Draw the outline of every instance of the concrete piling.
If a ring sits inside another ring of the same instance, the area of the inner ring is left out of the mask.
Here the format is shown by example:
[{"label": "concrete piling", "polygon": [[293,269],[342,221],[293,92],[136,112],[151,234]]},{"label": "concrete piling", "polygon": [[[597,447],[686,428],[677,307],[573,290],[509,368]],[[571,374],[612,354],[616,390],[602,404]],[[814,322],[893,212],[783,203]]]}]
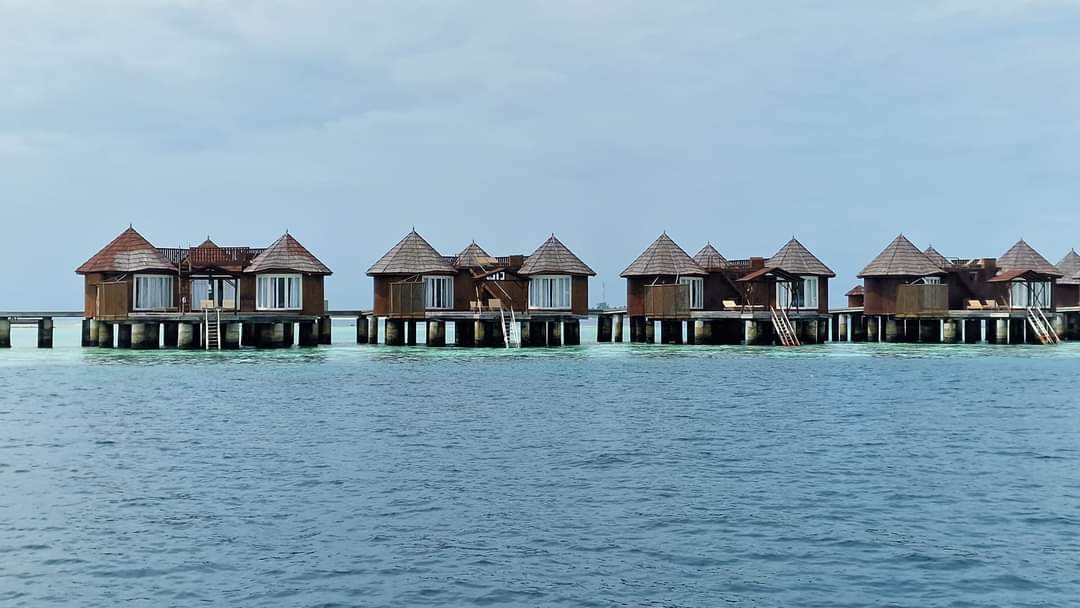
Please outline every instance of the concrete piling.
[{"label": "concrete piling", "polygon": [[378,344],[379,334],[379,318],[373,315],[367,318],[368,326],[367,336],[368,344]]},{"label": "concrete piling", "polygon": [[520,322],[520,327],[521,347],[527,347],[532,345],[531,330],[531,323],[524,321]]},{"label": "concrete piling", "polygon": [[866,332],[866,336],[867,342],[876,343],[880,341],[879,328],[880,317],[870,317],[867,319]]},{"label": "concrete piling", "polygon": [[600,314],[597,319],[597,343],[612,342],[613,317],[612,315],[608,315]]},{"label": "concrete piling", "polygon": [[385,326],[385,344],[391,346],[403,346],[405,337],[404,334],[404,321],[399,319],[387,319]]},{"label": "concrete piling", "polygon": [[885,324],[885,342],[898,342],[901,338],[897,321],[894,319],[886,319]]},{"label": "concrete piling", "polygon": [[132,344],[132,324],[117,324],[117,339],[116,344],[117,348],[126,349],[130,349]]},{"label": "concrete piling", "polygon": [[557,321],[552,321],[547,323],[547,346],[551,347],[560,346],[562,345],[562,323]]},{"label": "concrete piling", "polygon": [[1009,334],[1010,326],[1008,319],[996,319],[995,328],[995,342],[998,344],[1008,344],[1010,340]]},{"label": "concrete piling", "polygon": [[263,346],[267,348],[280,348],[286,345],[285,343],[286,337],[285,323],[274,323],[269,326],[272,328],[269,343]]},{"label": "concrete piling", "polygon": [[527,333],[529,337],[528,344],[530,346],[542,347],[547,345],[547,324],[542,321],[532,321],[528,323],[529,327]]},{"label": "concrete piling", "polygon": [[848,341],[849,329],[848,315],[841,314],[836,316],[838,319],[836,341],[843,342]]},{"label": "concrete piling", "polygon": [[959,323],[955,320],[944,320],[942,326],[942,334],[941,338],[943,343],[954,344],[958,342],[958,335]]},{"label": "concrete piling", "polygon": [[178,348],[178,341],[179,323],[174,321],[166,321],[163,325],[163,344],[164,348]]},{"label": "concrete piling", "polygon": [[318,319],[319,343],[321,345],[328,345],[332,344],[332,320],[330,316],[324,315]]},{"label": "concrete piling", "polygon": [[644,317],[634,316],[630,316],[630,343],[645,343],[645,331],[646,321]]},{"label": "concrete piling", "polygon": [[410,346],[415,346],[417,343],[417,321],[413,320],[408,320],[405,325],[406,329],[406,336],[405,343]]},{"label": "concrete piling", "polygon": [[486,345],[488,336],[487,327],[486,323],[482,320],[475,320],[473,324],[473,346],[481,347]]},{"label": "concrete piling", "polygon": [[624,315],[618,313],[615,317],[613,325],[613,342],[618,343],[623,342],[623,333]]},{"label": "concrete piling", "polygon": [[461,320],[454,321],[455,335],[455,345],[459,347],[470,347],[474,345],[473,338],[473,322]]},{"label": "concrete piling", "polygon": [[53,319],[50,317],[44,317],[37,322],[38,331],[37,342],[38,348],[52,348],[53,344],[53,328],[54,330]]},{"label": "concrete piling", "polygon": [[98,321],[98,347],[103,348],[114,348],[114,324],[107,322]]},{"label": "concrete piling", "polygon": [[0,348],[10,348],[11,346],[10,336],[11,328],[11,320],[5,317],[0,319]]},{"label": "concrete piling", "polygon": [[301,321],[299,324],[299,345],[302,347],[313,347],[317,346],[319,342],[317,329],[315,321]]},{"label": "concrete piling", "polygon": [[744,344],[749,345],[755,345],[759,343],[760,337],[760,329],[758,323],[751,319],[744,320]]},{"label": "concrete piling", "polygon": [[180,322],[177,328],[177,345],[179,349],[192,349],[197,348],[197,336],[198,332],[197,324],[186,322]]},{"label": "concrete piling", "polygon": [[568,320],[563,323],[563,344],[569,346],[576,346],[580,345],[580,320]]},{"label": "concrete piling", "polygon": [[359,316],[356,320],[356,344],[368,344],[368,319],[364,316]]},{"label": "concrete piling", "polygon": [[445,326],[445,321],[430,320],[426,322],[426,330],[425,335],[426,341],[426,345],[430,347],[442,347],[446,345]]},{"label": "concrete piling", "polygon": [[699,320],[694,322],[695,344],[704,345],[713,343],[713,323],[710,321]]},{"label": "concrete piling", "polygon": [[96,345],[96,338],[93,334],[92,326],[94,321],[90,319],[83,319],[81,326],[81,347],[87,347]]},{"label": "concrete piling", "polygon": [[662,344],[678,345],[683,343],[683,325],[681,321],[663,320],[660,322],[661,340]]},{"label": "concrete piling", "polygon": [[651,344],[655,343],[655,322],[650,319],[644,319],[644,326],[643,339],[644,343]]},{"label": "concrete piling", "polygon": [[222,349],[233,350],[240,348],[241,334],[241,323],[237,322],[223,323],[221,342]]}]

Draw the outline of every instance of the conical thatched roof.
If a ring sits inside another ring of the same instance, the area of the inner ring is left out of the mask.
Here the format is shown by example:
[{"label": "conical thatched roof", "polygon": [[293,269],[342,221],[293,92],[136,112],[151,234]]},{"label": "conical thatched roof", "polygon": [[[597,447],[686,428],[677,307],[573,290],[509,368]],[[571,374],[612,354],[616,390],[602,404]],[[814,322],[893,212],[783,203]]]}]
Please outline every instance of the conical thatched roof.
[{"label": "conical thatched roof", "polygon": [[943,269],[946,265],[948,263],[946,258],[931,245],[926,249],[924,253],[934,264]]},{"label": "conical thatched roof", "polygon": [[1002,271],[1034,271],[1038,273],[1054,276],[1063,276],[1060,271],[1022,239],[1021,239],[996,261],[998,266]]},{"label": "conical thatched roof", "polygon": [[80,273],[119,272],[132,272],[148,270],[176,270],[176,266],[165,259],[155,247],[131,226],[79,267],[75,272]]},{"label": "conical thatched roof", "polygon": [[636,260],[621,273],[621,277],[652,276],[703,275],[709,274],[700,266],[680,247],[668,236],[665,232],[652,243]]},{"label": "conical thatched roof", "polygon": [[766,261],[765,266],[779,268],[795,275],[830,277],[834,277],[835,273],[825,265],[796,239],[792,238],[789,242],[784,245],[777,253]]},{"label": "conical thatched roof", "polygon": [[564,274],[583,276],[595,276],[595,272],[562,243],[556,236],[552,235],[543,243],[528,257],[518,273],[525,276],[545,273]]},{"label": "conical thatched roof", "polygon": [[1080,285],[1080,255],[1074,250],[1070,250],[1056,265],[1059,270],[1063,273],[1064,277],[1057,281],[1058,284],[1076,285]]},{"label": "conical thatched roof", "polygon": [[848,291],[844,296],[861,296],[865,295],[864,286],[860,284],[855,286]]},{"label": "conical thatched roof", "polygon": [[474,241],[455,256],[454,265],[459,268],[482,268],[492,265],[494,262],[489,254]]},{"label": "conical thatched roof", "polygon": [[871,277],[888,277],[892,276],[907,277],[921,277],[941,274],[942,270],[921,251],[910,242],[904,235],[900,234],[869,264],[859,273],[858,278]]},{"label": "conical thatched roof", "polygon": [[692,259],[703,269],[709,272],[716,272],[721,271],[727,266],[727,260],[708,242]]},{"label": "conical thatched roof", "polygon": [[400,274],[456,274],[456,269],[424,239],[414,230],[408,234],[375,263],[368,271],[367,275]]},{"label": "conical thatched roof", "polygon": [[328,275],[332,272],[293,237],[288,232],[278,239],[254,258],[249,266],[245,268],[245,272],[256,273],[274,271],[291,271],[311,274]]}]

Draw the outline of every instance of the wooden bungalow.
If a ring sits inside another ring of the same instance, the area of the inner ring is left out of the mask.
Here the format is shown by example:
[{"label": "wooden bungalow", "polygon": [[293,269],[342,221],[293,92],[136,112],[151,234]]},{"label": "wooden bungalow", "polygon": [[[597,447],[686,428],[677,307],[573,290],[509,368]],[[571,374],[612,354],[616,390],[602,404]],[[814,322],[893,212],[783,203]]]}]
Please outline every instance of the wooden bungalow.
[{"label": "wooden bungalow", "polygon": [[947,258],[932,247],[922,252],[901,233],[858,276],[864,280],[862,316],[866,338],[871,341],[976,342],[982,340],[1004,343],[1032,341],[1053,342],[1057,340],[1056,330],[1062,322],[1054,312],[1055,283],[1063,274],[1022,239],[999,258]]},{"label": "wooden bungalow", "polygon": [[1062,275],[1055,283],[1054,298],[1058,308],[1073,307],[1080,307],[1080,255],[1073,248],[1055,265]]},{"label": "wooden bungalow", "polygon": [[865,294],[863,285],[856,285],[845,294],[847,301],[847,306],[850,308],[864,308],[864,298]]},{"label": "wooden bungalow", "polygon": [[743,260],[728,260],[709,242],[692,258],[664,232],[621,275],[627,279],[627,312],[631,318],[631,342],[653,342],[655,337],[654,322],[659,321],[662,343],[680,343],[684,340],[682,323],[686,323],[685,340],[691,343],[708,344],[824,341],[828,334],[828,279],[835,275],[794,238],[769,258],[755,257]]},{"label": "wooden bungalow", "polygon": [[553,235],[529,255],[492,256],[474,241],[455,256],[443,256],[414,230],[409,233],[367,271],[374,281],[374,316],[386,318],[386,343],[393,345],[416,344],[417,322],[425,322],[428,346],[446,345],[446,322],[453,322],[455,341],[458,345],[485,345],[494,346],[580,344],[580,320],[588,316],[588,278],[596,274]]},{"label": "wooden bungalow", "polygon": [[[120,347],[155,348],[161,344],[160,329],[164,326],[164,346],[220,348],[237,348],[243,343],[273,348],[292,344],[293,324],[300,323],[301,345],[309,346],[328,341],[329,323],[325,317],[324,280],[332,272],[288,232],[266,248],[221,247],[208,238],[195,248],[158,248],[130,227],[75,270],[84,277],[84,345],[112,346],[114,342]],[[321,320],[325,326],[321,340],[315,324]]]}]

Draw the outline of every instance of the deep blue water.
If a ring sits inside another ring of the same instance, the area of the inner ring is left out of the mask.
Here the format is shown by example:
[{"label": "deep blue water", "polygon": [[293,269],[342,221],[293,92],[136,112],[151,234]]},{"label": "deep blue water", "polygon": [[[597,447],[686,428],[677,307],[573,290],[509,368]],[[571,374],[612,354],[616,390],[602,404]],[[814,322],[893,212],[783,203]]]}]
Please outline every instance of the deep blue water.
[{"label": "deep blue water", "polygon": [[1068,606],[1080,599],[1080,405],[1076,385],[1080,347],[833,345],[795,349],[610,345],[524,351],[349,347],[350,327],[340,327],[329,349],[227,353],[101,351],[73,346],[74,329],[61,330],[54,352],[35,351],[30,330],[17,330],[16,348],[0,354],[0,605],[481,606]]}]

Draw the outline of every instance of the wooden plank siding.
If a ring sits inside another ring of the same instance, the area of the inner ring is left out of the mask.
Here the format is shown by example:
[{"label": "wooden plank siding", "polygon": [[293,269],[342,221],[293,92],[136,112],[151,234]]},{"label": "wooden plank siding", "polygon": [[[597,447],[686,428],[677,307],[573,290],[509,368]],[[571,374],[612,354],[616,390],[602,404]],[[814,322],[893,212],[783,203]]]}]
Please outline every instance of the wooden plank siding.
[{"label": "wooden plank siding", "polygon": [[939,317],[947,314],[949,307],[949,286],[942,284],[908,284],[897,286],[896,311],[897,316],[920,317]]}]

